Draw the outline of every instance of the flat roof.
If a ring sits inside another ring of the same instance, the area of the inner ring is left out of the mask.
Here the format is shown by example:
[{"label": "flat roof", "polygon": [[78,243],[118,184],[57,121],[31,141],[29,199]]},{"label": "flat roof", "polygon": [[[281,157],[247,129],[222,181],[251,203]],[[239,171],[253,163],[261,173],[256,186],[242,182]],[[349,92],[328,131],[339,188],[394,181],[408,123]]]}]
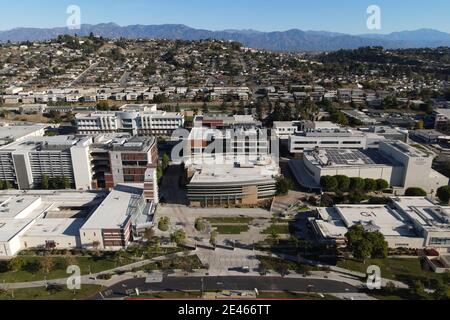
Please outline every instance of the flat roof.
[{"label": "flat roof", "polygon": [[35,124],[29,125],[12,125],[0,126],[0,144],[12,142],[34,133],[38,133],[47,127],[47,125]]},{"label": "flat roof", "polygon": [[211,163],[209,163],[203,159],[196,165],[195,159],[190,165],[197,171],[191,179],[190,184],[227,183],[241,183],[273,179],[278,173],[278,165],[269,157],[258,162],[250,162],[237,165],[235,163],[231,157],[224,157],[224,161],[217,161],[217,158],[211,158]]},{"label": "flat roof", "polygon": [[137,202],[141,199],[144,189],[130,186],[120,185],[113,189],[102,203],[98,207],[87,220],[85,224],[80,229],[117,229],[123,227],[127,220],[131,217],[132,211],[135,207]]},{"label": "flat roof", "polygon": [[79,230],[84,223],[86,219],[60,219],[51,218],[47,219],[37,219],[33,225],[27,230],[24,236],[29,237],[54,236],[79,236]]},{"label": "flat roof", "polygon": [[357,224],[361,224],[367,227],[377,230],[386,236],[415,236],[413,226],[401,216],[389,207],[385,206],[370,206],[348,205],[337,205],[335,209],[348,228]]},{"label": "flat roof", "polygon": [[324,167],[351,166],[383,165],[392,165],[392,163],[387,159],[383,157],[375,150],[367,150],[345,149],[321,149],[317,150],[304,152],[304,157],[313,164],[317,166]]},{"label": "flat roof", "polygon": [[[47,214],[50,215],[60,213],[64,215],[73,208],[84,207],[84,206],[95,207],[100,203],[101,199],[98,199],[99,192],[63,191],[31,190],[27,191],[8,190],[0,192],[0,241],[7,242],[30,226],[34,227],[35,222],[40,221],[40,225],[36,225],[31,234],[37,233],[56,235],[59,231],[63,235],[79,225],[72,223],[78,223],[79,219],[64,218],[60,219],[46,218]],[[73,212],[79,214],[79,209]],[[27,230],[24,235],[27,235],[29,230]]]},{"label": "flat roof", "polygon": [[52,150],[52,148],[59,150],[66,148],[70,148],[76,145],[86,143],[92,139],[88,137],[76,137],[72,135],[64,135],[62,136],[40,137],[31,137],[24,140],[15,142],[0,148],[0,151],[32,151],[37,150],[38,147],[44,150]]}]

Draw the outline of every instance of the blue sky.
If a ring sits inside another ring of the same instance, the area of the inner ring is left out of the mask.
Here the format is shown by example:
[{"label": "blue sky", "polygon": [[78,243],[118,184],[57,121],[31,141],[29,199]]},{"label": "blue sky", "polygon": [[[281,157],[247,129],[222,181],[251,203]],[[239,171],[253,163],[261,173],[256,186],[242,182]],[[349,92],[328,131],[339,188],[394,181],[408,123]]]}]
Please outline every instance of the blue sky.
[{"label": "blue sky", "polygon": [[367,14],[366,10],[369,5],[375,4],[380,6],[382,14],[382,30],[378,33],[389,33],[394,31],[411,30],[421,28],[433,28],[450,33],[450,1],[445,0],[307,0],[115,0],[0,0],[1,9],[0,30],[5,30],[17,27],[45,27],[64,26],[68,17],[66,10],[67,6],[73,4],[80,6],[82,14],[81,23],[115,22],[121,25],[179,23],[193,27],[213,30],[232,29],[254,29],[264,31],[280,31],[296,28],[304,30],[322,30],[354,34],[369,33],[366,27]]}]

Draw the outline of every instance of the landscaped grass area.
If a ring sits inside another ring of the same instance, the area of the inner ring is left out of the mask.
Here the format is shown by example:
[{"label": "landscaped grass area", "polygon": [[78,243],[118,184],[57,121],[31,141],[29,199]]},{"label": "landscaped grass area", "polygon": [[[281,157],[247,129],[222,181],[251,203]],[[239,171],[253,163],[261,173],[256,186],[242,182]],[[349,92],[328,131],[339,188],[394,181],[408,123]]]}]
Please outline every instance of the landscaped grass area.
[{"label": "landscaped grass area", "polygon": [[400,281],[408,283],[415,279],[425,281],[433,279],[443,279],[445,275],[423,270],[419,258],[388,258],[386,259],[368,259],[364,264],[360,261],[352,259],[340,259],[336,265],[340,267],[364,273],[365,273],[369,265],[376,265],[380,267],[381,271],[381,276],[384,278]]},{"label": "landscaped grass area", "polygon": [[11,290],[0,292],[0,300],[83,300],[89,298],[101,290],[101,286],[91,285],[82,285],[80,290],[69,290],[63,286],[52,286],[48,288],[43,287],[39,288],[35,288],[19,289]]},{"label": "landscaped grass area", "polygon": [[52,257],[53,266],[47,275],[40,269],[40,260],[44,259],[44,257],[29,257],[21,256],[20,258],[24,260],[25,266],[18,271],[8,271],[0,270],[0,282],[12,283],[36,281],[42,280],[46,277],[48,279],[53,279],[66,278],[71,275],[66,273],[67,263],[79,266],[82,274],[96,273],[115,268],[133,262],[128,259],[123,259],[120,263],[112,258],[100,257],[99,258],[93,257],[71,257],[71,262],[66,262],[62,261],[67,257]]},{"label": "landscaped grass area", "polygon": [[204,269],[204,267],[197,255],[190,255],[192,256],[179,257],[169,260],[165,260],[154,263],[149,264],[143,267],[142,270],[149,272],[157,270],[184,270],[188,271],[193,270]]},{"label": "landscaped grass area", "polygon": [[214,217],[210,218],[206,218],[203,220],[205,220],[212,224],[247,224],[253,221],[254,219],[255,218],[247,217]]},{"label": "landscaped grass area", "polygon": [[264,269],[267,271],[272,270],[277,272],[292,271],[302,273],[310,271],[318,270],[318,268],[312,266],[301,264],[291,261],[284,260],[276,257],[259,256],[257,257],[260,262],[260,268]]},{"label": "landscaped grass area", "polygon": [[291,226],[288,224],[276,224],[272,225],[262,232],[262,234],[270,234],[274,233],[279,234],[291,234]]},{"label": "landscaped grass area", "polygon": [[249,230],[249,226],[247,225],[212,225],[212,227],[216,229],[217,233],[222,234],[231,235],[236,234],[240,234],[244,232],[248,232]]}]

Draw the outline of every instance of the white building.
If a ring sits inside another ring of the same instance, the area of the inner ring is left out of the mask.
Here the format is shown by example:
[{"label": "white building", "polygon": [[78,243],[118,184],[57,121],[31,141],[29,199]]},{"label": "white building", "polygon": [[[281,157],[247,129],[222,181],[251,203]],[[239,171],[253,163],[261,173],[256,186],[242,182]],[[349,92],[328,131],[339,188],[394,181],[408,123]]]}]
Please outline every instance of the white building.
[{"label": "white building", "polygon": [[121,108],[121,111],[111,112],[96,112],[89,114],[78,114],[75,116],[78,133],[82,135],[94,135],[100,133],[113,133],[126,132],[135,135],[145,135],[170,136],[172,132],[184,126],[184,115],[177,113],[173,113],[156,110],[156,105],[149,106],[147,105],[126,105]]},{"label": "white building", "polygon": [[119,185],[108,194],[103,192],[61,191],[4,191],[0,193],[0,258],[11,258],[22,250],[31,249],[71,249],[80,248],[100,250],[117,250],[126,248],[131,241],[136,232],[153,224],[153,204],[146,199],[142,188],[130,185]]},{"label": "white building", "polygon": [[436,249],[443,253],[450,252],[450,208],[436,205],[428,199],[417,197],[397,197],[391,199],[391,203],[385,206],[379,205],[339,205],[332,208],[317,208],[318,217],[312,221],[313,230],[321,241],[345,244],[345,235],[350,227],[361,224],[367,231],[383,233],[390,248],[411,248],[415,249],[430,248]]},{"label": "white building", "polygon": [[319,149],[312,151],[305,152],[302,161],[291,161],[290,166],[296,178],[300,184],[306,187],[314,189],[320,189],[320,183],[321,177],[326,176],[344,175],[350,177],[355,177],[377,179],[384,179],[393,187],[403,190],[412,187],[418,187],[423,189],[430,193],[436,192],[439,187],[448,185],[449,179],[432,169],[433,155],[425,153],[406,144],[399,141],[381,141],[379,149],[362,150],[342,149]]}]

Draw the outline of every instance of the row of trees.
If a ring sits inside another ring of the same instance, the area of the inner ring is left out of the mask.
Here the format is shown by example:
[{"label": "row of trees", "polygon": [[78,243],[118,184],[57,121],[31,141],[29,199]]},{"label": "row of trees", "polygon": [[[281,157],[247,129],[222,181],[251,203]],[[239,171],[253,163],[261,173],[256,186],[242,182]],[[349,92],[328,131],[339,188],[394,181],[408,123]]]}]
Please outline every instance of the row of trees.
[{"label": "row of trees", "polygon": [[51,178],[45,175],[42,178],[41,184],[40,185],[40,189],[45,190],[53,190],[70,189],[72,185],[71,184],[70,179],[66,177],[59,177]]},{"label": "row of trees", "polygon": [[30,260],[28,261],[21,257],[15,257],[6,263],[6,271],[14,272],[23,271],[32,273],[36,273],[40,271],[47,274],[56,269],[59,270],[65,270],[70,265],[76,264],[76,260],[72,257],[63,257],[56,259],[49,257],[42,257],[44,258]]},{"label": "row of trees", "polygon": [[381,191],[386,189],[389,187],[389,183],[383,179],[363,179],[358,177],[352,178],[342,175],[338,175],[334,176],[323,176],[320,181],[322,189],[327,192],[334,192],[338,191],[343,192],[368,192]]},{"label": "row of trees", "polygon": [[13,188],[13,184],[10,181],[0,180],[0,190],[6,190],[11,189]]}]

